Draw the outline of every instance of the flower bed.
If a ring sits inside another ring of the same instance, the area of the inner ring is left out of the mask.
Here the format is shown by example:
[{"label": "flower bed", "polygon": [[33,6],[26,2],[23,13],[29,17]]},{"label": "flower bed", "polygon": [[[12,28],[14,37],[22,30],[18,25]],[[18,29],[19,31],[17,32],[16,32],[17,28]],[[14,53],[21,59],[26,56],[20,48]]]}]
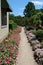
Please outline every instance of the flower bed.
[{"label": "flower bed", "polygon": [[13,60],[15,63],[14,57],[16,58],[16,55],[14,56],[14,52],[15,50],[13,44],[12,44],[9,42],[5,42],[3,43],[4,42],[0,43],[0,65],[4,65],[2,64],[7,65],[11,65],[12,64],[13,65]]},{"label": "flower bed", "polygon": [[20,41],[20,34],[19,34],[21,31],[21,27],[19,27],[15,30],[17,31],[13,30],[14,31],[10,32],[10,36],[9,36],[1,43],[0,44],[0,65],[12,65],[16,64],[16,60],[18,53],[18,48]]},{"label": "flower bed", "polygon": [[[31,32],[33,31],[27,31],[25,28],[25,32],[27,36],[28,40],[29,41],[31,46],[32,46],[32,50],[34,50],[34,58],[38,64],[43,65],[43,40],[41,43],[37,40],[36,36]],[[39,35],[40,35],[40,34],[39,33]]]},{"label": "flower bed", "polygon": [[18,27],[15,31],[14,29],[13,32],[11,36],[10,35],[9,40],[13,40],[11,39],[15,40],[17,46],[19,46],[20,40],[20,34],[19,34],[21,31],[21,27],[19,25]]}]

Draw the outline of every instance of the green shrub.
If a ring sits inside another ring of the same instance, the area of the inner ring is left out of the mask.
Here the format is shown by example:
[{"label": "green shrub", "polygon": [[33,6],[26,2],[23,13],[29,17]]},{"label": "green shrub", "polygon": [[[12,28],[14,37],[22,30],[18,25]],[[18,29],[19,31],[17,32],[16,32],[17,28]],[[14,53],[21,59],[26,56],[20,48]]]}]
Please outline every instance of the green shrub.
[{"label": "green shrub", "polygon": [[29,30],[34,30],[35,28],[31,26],[26,26],[26,29]]},{"label": "green shrub", "polygon": [[43,48],[43,41],[40,43]]},{"label": "green shrub", "polygon": [[41,29],[38,30],[34,32],[33,32],[39,40],[40,41],[42,41],[43,39],[43,30],[39,30]]},{"label": "green shrub", "polygon": [[35,43],[31,43],[30,43],[32,47],[33,45],[34,47]]},{"label": "green shrub", "polygon": [[35,27],[39,27],[42,23],[42,20],[40,19],[40,15],[36,15],[38,14],[34,15],[31,17],[30,17],[29,21],[31,25]]},{"label": "green shrub", "polygon": [[40,63],[40,65],[43,65],[43,60],[41,60]]},{"label": "green shrub", "polygon": [[9,29],[13,30],[13,29],[17,28],[17,24],[12,20],[10,20],[9,27]]}]

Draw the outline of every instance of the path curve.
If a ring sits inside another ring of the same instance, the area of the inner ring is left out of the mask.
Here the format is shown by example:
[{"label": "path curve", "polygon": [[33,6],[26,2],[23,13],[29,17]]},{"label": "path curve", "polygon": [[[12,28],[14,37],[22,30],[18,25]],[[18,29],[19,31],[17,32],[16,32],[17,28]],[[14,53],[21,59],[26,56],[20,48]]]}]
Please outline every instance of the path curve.
[{"label": "path curve", "polygon": [[20,44],[19,47],[19,53],[17,58],[18,62],[18,63],[15,64],[17,65],[37,65],[37,64],[34,59],[33,56],[33,52],[31,48],[29,43],[28,42],[26,35],[24,31],[24,28],[22,28],[22,30],[20,34],[21,38]]}]

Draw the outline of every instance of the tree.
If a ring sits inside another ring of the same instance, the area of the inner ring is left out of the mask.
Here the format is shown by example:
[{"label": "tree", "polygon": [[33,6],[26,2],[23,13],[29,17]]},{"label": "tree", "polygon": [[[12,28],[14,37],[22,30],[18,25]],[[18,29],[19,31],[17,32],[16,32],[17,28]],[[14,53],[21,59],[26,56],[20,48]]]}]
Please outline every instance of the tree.
[{"label": "tree", "polygon": [[34,3],[30,2],[29,1],[24,10],[24,15],[27,17],[31,17],[34,13],[35,15],[35,7]]},{"label": "tree", "polygon": [[14,22],[14,15],[13,14],[9,14],[9,20],[13,20]]},{"label": "tree", "polygon": [[42,22],[41,17],[42,13],[40,13],[42,12],[38,13],[29,18],[29,23],[30,21],[31,26],[37,27],[37,28],[41,26]]},{"label": "tree", "polygon": [[42,6],[41,11],[43,14],[43,8]]}]

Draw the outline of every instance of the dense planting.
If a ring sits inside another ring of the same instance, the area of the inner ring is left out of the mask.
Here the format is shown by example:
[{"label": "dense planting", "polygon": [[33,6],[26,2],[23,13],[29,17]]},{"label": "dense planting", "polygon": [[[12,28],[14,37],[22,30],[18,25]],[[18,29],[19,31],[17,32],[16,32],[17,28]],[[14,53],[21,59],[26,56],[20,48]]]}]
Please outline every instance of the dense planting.
[{"label": "dense planting", "polygon": [[0,44],[0,65],[12,65],[16,64],[16,60],[18,53],[18,49],[20,41],[20,37],[19,33],[21,32],[21,27],[17,26],[19,27],[15,30],[12,30],[12,32],[10,31],[9,33],[11,34],[1,43]]},{"label": "dense planting", "polygon": [[[43,40],[42,42],[38,41],[38,40],[35,34],[31,33],[33,32],[33,30],[27,31],[25,28],[25,32],[27,36],[28,40],[29,41],[31,46],[32,46],[32,50],[34,51],[34,55],[33,53],[35,61],[39,64],[42,65],[43,65]],[[43,36],[41,38],[41,36],[43,33],[42,29],[41,31],[40,29],[37,33],[35,32],[38,36],[39,38],[40,36],[40,40]]]},{"label": "dense planting", "polygon": [[[15,49],[14,48],[13,44],[11,44],[10,42],[8,42],[8,40],[5,40],[5,42],[4,43],[0,43],[0,65],[3,65],[4,64],[4,65],[10,65],[13,64],[15,62],[16,54],[14,54]],[[6,42],[7,41],[7,42]]]},{"label": "dense planting", "polygon": [[33,30],[36,29],[32,26],[25,26],[27,30]]},{"label": "dense planting", "polygon": [[43,39],[43,30],[39,29],[40,30],[37,30],[33,32],[36,36],[39,41],[42,41]]}]

